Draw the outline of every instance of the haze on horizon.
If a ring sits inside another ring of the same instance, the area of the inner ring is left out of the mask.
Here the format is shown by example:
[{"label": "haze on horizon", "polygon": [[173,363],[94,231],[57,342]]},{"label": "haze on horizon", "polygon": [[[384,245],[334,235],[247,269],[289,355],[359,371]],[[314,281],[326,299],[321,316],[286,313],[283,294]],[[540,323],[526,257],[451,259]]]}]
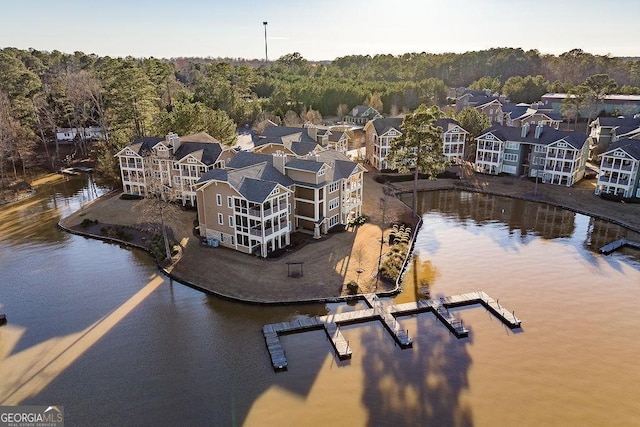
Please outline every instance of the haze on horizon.
[{"label": "haze on horizon", "polygon": [[222,1],[183,0],[179,2],[140,0],[111,0],[107,2],[92,0],[71,0],[64,2],[45,0],[24,1],[0,0],[3,15],[0,21],[0,46],[51,51],[95,53],[100,56],[169,58],[176,57],[220,57],[265,59],[263,21],[267,21],[268,59],[274,60],[288,53],[298,52],[307,60],[329,60],[348,55],[402,54],[410,52],[457,53],[503,47],[535,49],[541,53],[558,55],[576,48],[592,54],[639,57],[637,18],[640,14],[640,3],[636,0],[613,0],[606,2],[591,0],[540,0],[532,4],[521,0],[410,0],[394,3],[377,0],[331,0],[310,2],[265,0],[260,2],[248,0]]}]

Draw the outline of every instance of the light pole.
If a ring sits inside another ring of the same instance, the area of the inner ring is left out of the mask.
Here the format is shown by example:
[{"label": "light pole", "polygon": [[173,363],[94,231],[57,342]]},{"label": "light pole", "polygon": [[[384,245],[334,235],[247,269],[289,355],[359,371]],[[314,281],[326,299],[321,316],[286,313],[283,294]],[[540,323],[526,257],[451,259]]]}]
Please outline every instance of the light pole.
[{"label": "light pole", "polygon": [[263,21],[264,28],[265,46],[265,62],[268,63],[267,44],[267,26],[268,22],[267,21]]}]

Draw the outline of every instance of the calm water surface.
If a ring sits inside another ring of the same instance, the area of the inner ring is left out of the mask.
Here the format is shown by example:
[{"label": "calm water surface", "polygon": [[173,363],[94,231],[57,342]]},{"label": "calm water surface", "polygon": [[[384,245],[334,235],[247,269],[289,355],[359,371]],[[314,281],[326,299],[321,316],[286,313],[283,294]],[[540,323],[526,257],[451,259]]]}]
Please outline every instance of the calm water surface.
[{"label": "calm water surface", "polygon": [[633,250],[603,258],[592,250],[618,237],[639,238],[619,228],[579,215],[530,203],[452,192],[423,194],[424,223],[416,247],[415,275],[411,269],[398,302],[415,299],[417,294],[445,295],[482,289],[520,316],[524,327],[518,334],[506,329],[482,308],[461,309],[457,312],[471,331],[469,339],[456,340],[430,313],[400,319],[415,340],[414,348],[401,351],[379,323],[369,323],[342,328],[354,351],[351,361],[337,362],[322,331],[283,336],[290,370],[274,374],[261,332],[262,324],[359,308],[343,304],[272,307],[247,306],[210,297],[160,276],[147,254],[64,233],[54,228],[58,220],[106,190],[81,176],[45,187],[35,198],[0,208],[0,312],[7,313],[9,324],[0,328],[0,404],[64,404],[67,425],[568,425],[637,425],[640,421],[640,405],[635,398],[640,377],[640,334],[637,327],[640,323],[640,257]]}]

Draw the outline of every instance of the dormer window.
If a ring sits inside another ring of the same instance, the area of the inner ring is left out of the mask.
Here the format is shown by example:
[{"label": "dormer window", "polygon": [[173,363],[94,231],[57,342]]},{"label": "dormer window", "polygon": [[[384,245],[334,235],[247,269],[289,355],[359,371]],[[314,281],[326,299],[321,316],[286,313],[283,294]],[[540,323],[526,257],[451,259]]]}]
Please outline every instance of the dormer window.
[{"label": "dormer window", "polygon": [[325,169],[324,167],[322,168],[318,171],[318,176],[322,176],[325,175],[326,170]]}]

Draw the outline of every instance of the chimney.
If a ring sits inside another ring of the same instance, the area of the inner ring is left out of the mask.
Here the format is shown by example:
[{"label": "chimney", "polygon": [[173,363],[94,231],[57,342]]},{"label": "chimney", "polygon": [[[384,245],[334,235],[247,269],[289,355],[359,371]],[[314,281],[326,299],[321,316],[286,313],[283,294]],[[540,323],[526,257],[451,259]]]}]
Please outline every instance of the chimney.
[{"label": "chimney", "polygon": [[542,124],[538,124],[535,129],[534,139],[539,139],[541,135],[543,129],[543,125]]},{"label": "chimney", "polygon": [[286,175],[285,172],[286,158],[286,154],[281,151],[277,151],[272,155],[273,159],[273,165],[282,175]]},{"label": "chimney", "polygon": [[317,141],[317,129],[315,126],[311,125],[307,127],[307,132],[308,136],[312,138],[315,141]]},{"label": "chimney", "polygon": [[172,154],[176,152],[180,145],[180,140],[177,134],[172,132],[170,132],[170,133],[166,135],[166,139],[167,145],[168,145],[172,147]]},{"label": "chimney", "polygon": [[529,131],[529,123],[526,123],[522,125],[521,130],[521,137],[524,138],[526,137]]}]

